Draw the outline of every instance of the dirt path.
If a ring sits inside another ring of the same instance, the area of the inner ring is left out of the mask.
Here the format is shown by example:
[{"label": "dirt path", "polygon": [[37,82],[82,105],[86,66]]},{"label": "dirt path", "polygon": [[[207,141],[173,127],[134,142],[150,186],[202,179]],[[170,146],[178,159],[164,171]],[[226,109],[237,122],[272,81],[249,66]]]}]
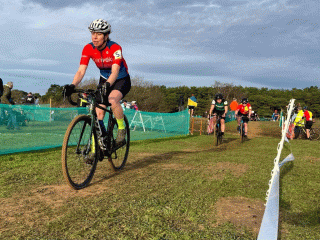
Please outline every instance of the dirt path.
[{"label": "dirt path", "polygon": [[261,124],[261,122],[257,121],[253,121],[249,122],[248,132],[248,136],[253,137],[261,137],[263,136],[263,132],[260,126]]}]

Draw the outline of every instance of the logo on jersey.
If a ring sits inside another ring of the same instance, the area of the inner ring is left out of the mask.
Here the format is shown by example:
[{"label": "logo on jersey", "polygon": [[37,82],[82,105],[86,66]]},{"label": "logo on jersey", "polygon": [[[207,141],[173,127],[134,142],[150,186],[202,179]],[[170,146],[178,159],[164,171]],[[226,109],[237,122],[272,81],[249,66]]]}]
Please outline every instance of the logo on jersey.
[{"label": "logo on jersey", "polygon": [[115,58],[116,59],[121,59],[122,57],[121,50],[117,50],[113,55]]}]

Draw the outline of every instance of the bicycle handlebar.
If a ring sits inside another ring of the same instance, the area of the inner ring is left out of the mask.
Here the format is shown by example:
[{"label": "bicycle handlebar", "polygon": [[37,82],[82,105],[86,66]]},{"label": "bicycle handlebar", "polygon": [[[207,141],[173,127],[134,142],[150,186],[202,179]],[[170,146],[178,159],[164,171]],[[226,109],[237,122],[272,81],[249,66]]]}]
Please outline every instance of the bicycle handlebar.
[{"label": "bicycle handlebar", "polygon": [[[75,88],[74,93],[77,93],[79,97],[80,98],[81,98],[80,93],[85,93],[91,95],[95,95],[96,91],[91,89],[86,90],[82,89],[76,89]],[[66,97],[68,98],[67,99],[70,104],[74,106],[78,105],[77,102],[74,102],[71,97],[71,95]]]},{"label": "bicycle handlebar", "polygon": [[[74,92],[78,94],[79,98],[81,98],[80,94],[83,93],[87,94],[89,97],[96,98],[96,94],[97,94],[99,90],[87,89],[88,90],[80,89],[75,89]],[[71,95],[66,97],[68,98],[67,99],[70,104],[75,106],[78,105],[77,102],[74,102],[71,97]],[[95,107],[99,108],[105,111],[109,111],[109,110],[105,108],[100,106],[99,104],[95,104]],[[111,106],[112,105],[108,102],[109,103],[102,103],[107,106]],[[90,104],[90,101],[89,102]]]}]

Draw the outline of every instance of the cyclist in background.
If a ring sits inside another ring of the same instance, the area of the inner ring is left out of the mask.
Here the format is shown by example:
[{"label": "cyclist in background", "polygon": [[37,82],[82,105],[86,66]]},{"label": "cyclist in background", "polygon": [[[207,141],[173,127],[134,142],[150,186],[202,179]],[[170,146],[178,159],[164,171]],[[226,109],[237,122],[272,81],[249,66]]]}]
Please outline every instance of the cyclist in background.
[{"label": "cyclist in background", "polygon": [[240,105],[238,107],[235,112],[235,115],[237,119],[238,124],[237,131],[240,131],[240,127],[241,119],[242,117],[244,124],[244,136],[247,137],[247,133],[248,127],[249,116],[251,116],[252,112],[252,108],[247,98],[243,98]]},{"label": "cyclist in background", "polygon": [[216,122],[217,116],[220,116],[221,118],[221,133],[223,137],[225,130],[225,121],[226,115],[228,111],[228,102],[224,100],[223,95],[220,93],[219,93],[215,95],[215,99],[212,102],[212,104],[209,113],[209,118],[213,115],[213,126],[215,126]]},{"label": "cyclist in background", "polygon": [[295,125],[295,130],[298,131],[301,126],[305,125],[306,131],[307,139],[310,139],[310,130],[313,124],[312,116],[312,112],[308,110],[307,106],[305,106],[302,111],[300,107],[300,111],[298,113],[294,123]]},{"label": "cyclist in background", "polygon": [[304,117],[306,121],[305,127],[306,127],[307,140],[308,139],[310,139],[310,130],[313,124],[312,116],[312,112],[308,110],[307,106],[306,105],[303,109],[304,109]]},{"label": "cyclist in background", "polygon": [[299,131],[300,133],[300,129],[305,123],[303,117],[304,114],[302,109],[303,108],[299,107],[297,109],[297,114],[294,120],[294,134],[295,132],[294,136],[296,136],[293,138],[297,138]]},{"label": "cyclist in background", "polygon": [[[125,59],[123,58],[121,46],[110,40],[109,36],[111,32],[111,25],[106,21],[102,19],[97,19],[90,24],[88,28],[91,33],[92,42],[86,45],[83,49],[79,68],[74,77],[72,84],[65,86],[65,95],[69,96],[74,92],[75,88],[82,80],[86,72],[90,59],[92,59],[100,70],[100,80],[97,88],[100,90],[97,96],[97,103],[105,109],[108,102],[111,104],[111,108],[118,123],[118,131],[116,141],[117,148],[125,144],[125,135],[126,133],[124,123],[124,116],[120,101],[130,90],[131,86],[131,82],[130,77]],[[105,111],[96,107],[96,111],[103,137],[106,137],[106,129],[103,120],[105,116]]]}]

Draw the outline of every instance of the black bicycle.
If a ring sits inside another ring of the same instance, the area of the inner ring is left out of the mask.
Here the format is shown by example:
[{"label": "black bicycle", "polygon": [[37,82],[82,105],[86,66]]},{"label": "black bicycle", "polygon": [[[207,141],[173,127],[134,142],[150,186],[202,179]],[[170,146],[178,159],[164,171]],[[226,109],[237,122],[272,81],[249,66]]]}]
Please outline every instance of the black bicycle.
[{"label": "black bicycle", "polygon": [[[293,138],[307,138],[307,135],[305,125],[301,125],[303,126],[296,126],[294,129],[295,137]],[[311,127],[309,132],[310,134],[310,140],[319,140],[320,138],[320,129]]]},{"label": "black bicycle", "polygon": [[245,134],[245,127],[243,119],[243,116],[241,116],[240,129],[239,131],[240,135],[240,141],[242,144],[245,140],[246,139]]},{"label": "black bicycle", "polygon": [[221,130],[221,117],[219,114],[217,117],[215,129],[216,145],[217,147],[219,144],[223,144],[222,143],[223,138]]},{"label": "black bicycle", "polygon": [[[124,146],[116,146],[115,142],[118,126],[112,112],[109,107],[105,108],[102,107],[96,103],[96,97],[97,91],[93,90],[87,90],[79,89],[74,91],[76,92],[81,100],[87,103],[87,107],[89,111],[87,115],[82,114],[75,117],[74,118],[69,125],[65,134],[62,147],[62,168],[64,177],[70,186],[75,189],[81,189],[87,186],[92,179],[95,172],[98,161],[102,161],[104,158],[108,158],[110,164],[115,171],[122,169],[124,167],[128,157],[130,144],[130,133],[129,124],[125,115],[124,120],[126,133]],[[102,133],[95,109],[99,108],[105,111],[108,115],[107,132],[107,136],[102,137]],[[68,97],[68,101],[73,105],[77,105],[77,103],[73,101],[71,97]],[[83,98],[85,94],[87,97]],[[105,105],[110,106],[110,104]]]}]

